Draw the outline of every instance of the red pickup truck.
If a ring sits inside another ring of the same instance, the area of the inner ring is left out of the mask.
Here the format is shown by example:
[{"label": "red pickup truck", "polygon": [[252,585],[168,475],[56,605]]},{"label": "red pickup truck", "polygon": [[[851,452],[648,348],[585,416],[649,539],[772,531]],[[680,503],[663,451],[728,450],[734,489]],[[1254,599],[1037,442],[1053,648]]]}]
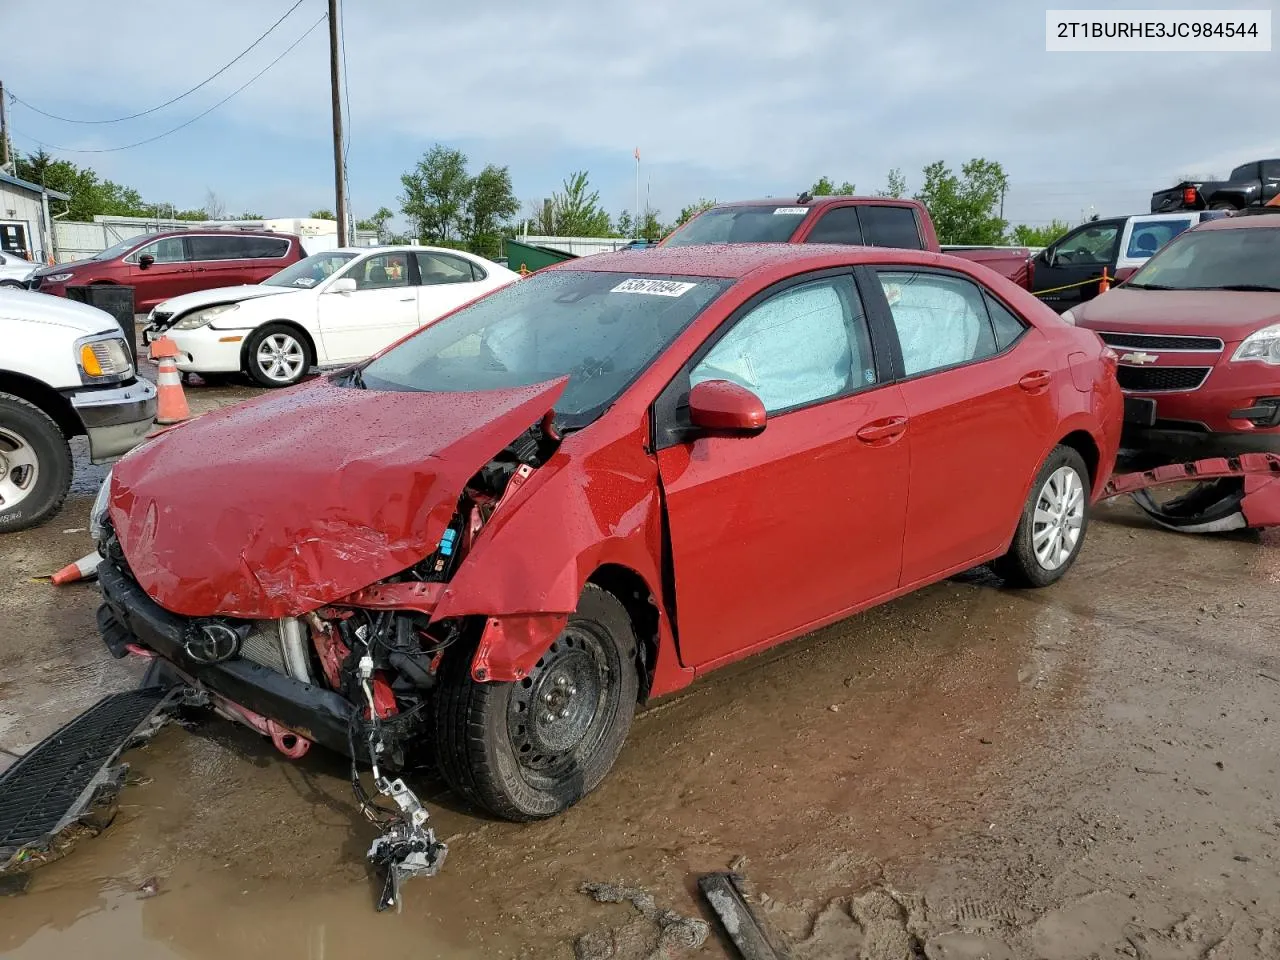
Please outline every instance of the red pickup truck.
[{"label": "red pickup truck", "polygon": [[922,203],[911,199],[841,196],[812,197],[802,193],[798,199],[768,199],[717,204],[685,223],[662,241],[661,246],[764,242],[799,243],[828,243],[902,248],[946,253],[982,264],[1025,288],[1030,284],[1030,249],[1013,247],[941,247],[931,217]]}]

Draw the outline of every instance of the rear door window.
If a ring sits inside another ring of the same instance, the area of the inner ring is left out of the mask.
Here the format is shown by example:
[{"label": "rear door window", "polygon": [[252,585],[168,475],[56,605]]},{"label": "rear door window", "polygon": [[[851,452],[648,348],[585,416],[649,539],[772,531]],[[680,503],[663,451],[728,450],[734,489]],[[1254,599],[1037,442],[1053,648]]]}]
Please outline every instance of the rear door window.
[{"label": "rear door window", "polygon": [[193,261],[212,261],[242,259],[249,258],[247,241],[255,238],[232,236],[196,236],[189,237]]},{"label": "rear door window", "polygon": [[242,257],[254,259],[276,259],[285,257],[289,250],[289,241],[283,238],[261,237],[252,236],[239,238],[243,245]]},{"label": "rear door window", "polygon": [[1192,225],[1191,218],[1183,219],[1140,222],[1135,223],[1125,253],[1125,257],[1138,259],[1150,257],[1172,239]]},{"label": "rear door window", "polygon": [[857,208],[865,241],[867,245],[920,250],[924,248],[914,208],[871,204]]},{"label": "rear door window", "polygon": [[968,280],[944,274],[903,271],[879,271],[878,274],[900,342],[905,375],[909,377],[990,357],[998,351],[982,290]]},{"label": "rear door window", "polygon": [[853,206],[842,206],[829,210],[818,219],[813,229],[807,237],[805,243],[827,243],[860,245],[864,243],[862,228],[859,220],[857,207]]},{"label": "rear door window", "polygon": [[483,272],[468,260],[446,254],[430,253],[415,253],[422,285],[431,285],[470,282],[484,278]]}]

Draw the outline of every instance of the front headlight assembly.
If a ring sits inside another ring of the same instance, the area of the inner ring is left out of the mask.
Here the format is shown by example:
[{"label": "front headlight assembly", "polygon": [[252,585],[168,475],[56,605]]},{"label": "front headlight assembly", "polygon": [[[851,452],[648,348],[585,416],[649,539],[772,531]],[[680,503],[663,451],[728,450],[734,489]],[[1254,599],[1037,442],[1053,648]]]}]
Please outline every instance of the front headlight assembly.
[{"label": "front headlight assembly", "polygon": [[173,325],[174,330],[187,330],[196,329],[207,325],[215,318],[226,313],[239,309],[239,303],[232,303],[213,306],[194,311],[184,316]]},{"label": "front headlight assembly", "polygon": [[73,278],[74,274],[72,273],[57,273],[55,274],[47,274],[40,277],[41,281],[54,282],[64,282]]},{"label": "front headlight assembly", "polygon": [[103,522],[106,516],[108,507],[110,487],[112,478],[112,471],[108,469],[91,509],[89,521],[89,534],[94,543],[99,543],[103,530]]},{"label": "front headlight assembly", "polygon": [[1258,361],[1273,365],[1280,365],[1280,324],[1274,324],[1256,331],[1243,340],[1232,357],[1232,362],[1243,361]]},{"label": "front headlight assembly", "polygon": [[132,357],[127,343],[120,334],[106,334],[83,338],[76,341],[75,348],[76,361],[82,380],[85,384],[116,383],[133,377]]}]

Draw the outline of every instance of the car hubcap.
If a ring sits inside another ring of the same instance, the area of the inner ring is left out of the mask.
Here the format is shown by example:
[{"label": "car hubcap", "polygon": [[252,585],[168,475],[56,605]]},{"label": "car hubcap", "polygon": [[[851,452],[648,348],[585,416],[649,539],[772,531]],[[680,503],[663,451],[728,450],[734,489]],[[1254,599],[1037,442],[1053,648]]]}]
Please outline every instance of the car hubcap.
[{"label": "car hubcap", "polygon": [[1069,466],[1063,466],[1054,471],[1040,490],[1034,511],[1032,535],[1034,552],[1040,565],[1050,571],[1058,569],[1071,557],[1079,541],[1085,512],[1085,497],[1083,484],[1077,472]]},{"label": "car hubcap", "polygon": [[570,624],[526,678],[515,685],[508,711],[508,731],[521,767],[540,774],[553,776],[570,766],[580,757],[587,757],[602,733],[606,720],[606,697],[610,676],[601,640],[580,624]]},{"label": "car hubcap", "polygon": [[293,379],[301,372],[305,359],[305,352],[299,342],[293,337],[286,334],[277,333],[266,337],[261,343],[257,351],[257,362],[262,373],[271,380],[284,381]]},{"label": "car hubcap", "polygon": [[10,429],[0,427],[0,510],[9,510],[25,499],[35,487],[39,477],[39,463],[35,450],[23,436]]}]

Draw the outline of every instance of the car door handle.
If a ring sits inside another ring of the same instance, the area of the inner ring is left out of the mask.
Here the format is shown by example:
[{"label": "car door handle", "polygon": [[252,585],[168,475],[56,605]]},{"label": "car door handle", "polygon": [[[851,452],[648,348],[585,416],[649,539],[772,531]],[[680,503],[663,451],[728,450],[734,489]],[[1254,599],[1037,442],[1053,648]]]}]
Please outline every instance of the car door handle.
[{"label": "car door handle", "polygon": [[864,443],[884,445],[895,441],[901,437],[906,431],[908,420],[904,417],[890,417],[870,422],[860,428],[856,433],[857,438]]},{"label": "car door handle", "polygon": [[1029,373],[1025,375],[1018,381],[1018,385],[1025,391],[1032,394],[1042,392],[1049,386],[1051,379],[1049,371],[1045,370],[1037,370]]}]

